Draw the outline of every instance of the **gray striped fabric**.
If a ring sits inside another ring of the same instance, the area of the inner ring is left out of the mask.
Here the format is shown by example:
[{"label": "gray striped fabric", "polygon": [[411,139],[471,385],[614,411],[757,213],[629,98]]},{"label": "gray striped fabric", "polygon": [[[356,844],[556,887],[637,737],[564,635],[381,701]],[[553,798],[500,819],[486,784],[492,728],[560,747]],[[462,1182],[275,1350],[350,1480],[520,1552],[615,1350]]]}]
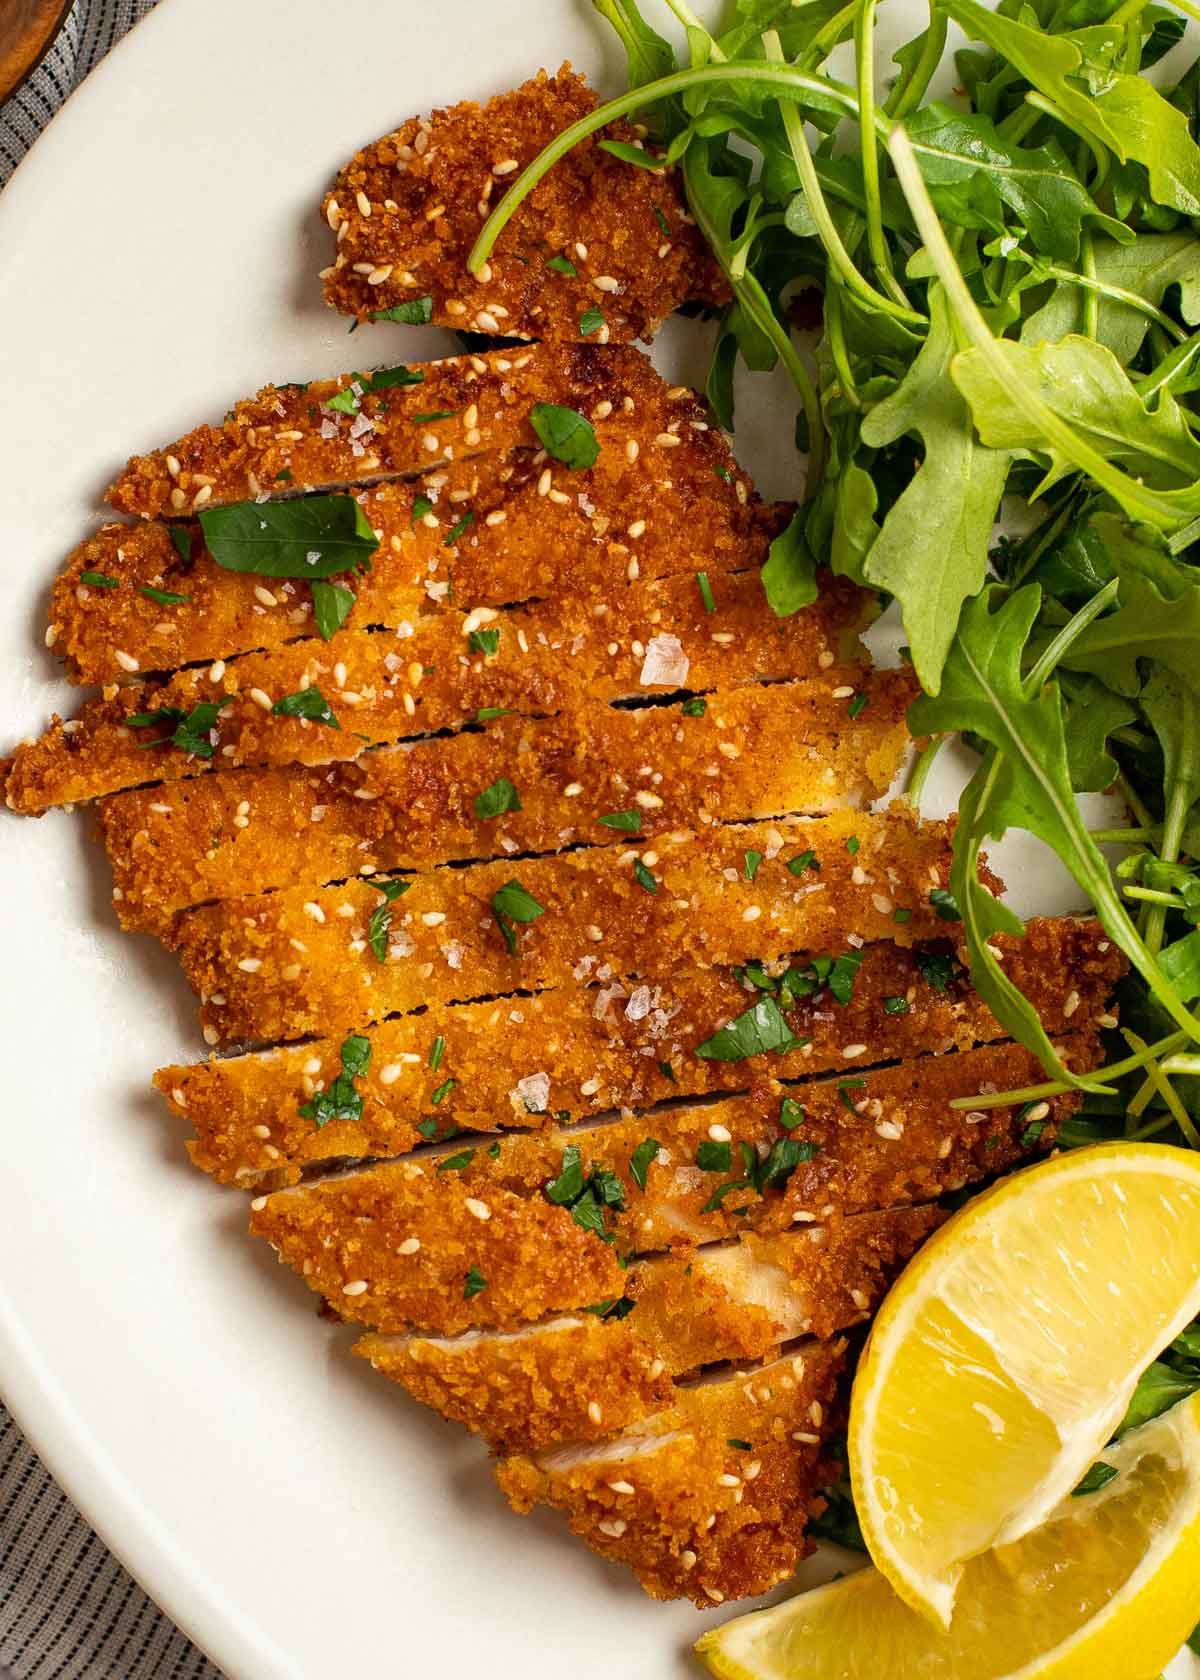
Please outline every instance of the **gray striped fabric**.
[{"label": "gray striped fabric", "polygon": [[[23,1680],[222,1680],[219,1672],[160,1611],[109,1553],[52,1480],[0,1404],[0,1679]],[[126,31],[155,4],[155,0],[78,0],[59,38],[32,77],[0,109],[0,186],[5,182],[68,93]]]}]

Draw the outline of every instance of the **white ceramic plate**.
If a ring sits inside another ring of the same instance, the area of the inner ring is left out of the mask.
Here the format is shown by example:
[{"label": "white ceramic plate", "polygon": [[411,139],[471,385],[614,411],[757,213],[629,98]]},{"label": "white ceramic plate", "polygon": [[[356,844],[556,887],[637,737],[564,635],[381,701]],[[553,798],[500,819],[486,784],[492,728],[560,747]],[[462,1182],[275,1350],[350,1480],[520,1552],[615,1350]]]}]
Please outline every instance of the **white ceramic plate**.
[{"label": "white ceramic plate", "polygon": [[[107,873],[81,816],[4,823],[4,934],[0,949],[6,1149],[0,1239],[0,1385],[21,1426],[102,1536],[168,1611],[235,1680],[305,1680],[406,1674],[644,1680],[694,1673],[685,1649],[712,1617],[646,1600],[628,1575],[587,1554],[550,1515],[516,1521],[495,1489],[481,1448],[347,1356],[348,1336],[316,1320],[311,1295],[244,1234],[245,1203],[189,1170],[180,1138],[147,1086],[155,1065],[201,1053],[191,999],[173,962],[148,940],[119,936],[109,911]],[[619,85],[621,66],[584,0],[165,0],[77,92],[0,199],[0,713],[6,738],[41,729],[51,708],[75,703],[41,646],[48,585],[63,556],[95,522],[101,490],[129,452],[167,440],[266,382],[450,349],[444,336],[379,326],[348,345],[345,326],[322,307],[315,277],[329,245],[314,209],[337,164],[408,113],[498,90],[569,57],[607,86]],[[791,430],[759,396],[744,408],[738,449],[774,492],[788,493],[792,468],[770,445]],[[703,368],[703,331],[673,327],[664,355],[683,371]],[[1059,908],[1062,884],[1040,875],[1038,900]],[[903,33],[909,0],[887,22]]]}]

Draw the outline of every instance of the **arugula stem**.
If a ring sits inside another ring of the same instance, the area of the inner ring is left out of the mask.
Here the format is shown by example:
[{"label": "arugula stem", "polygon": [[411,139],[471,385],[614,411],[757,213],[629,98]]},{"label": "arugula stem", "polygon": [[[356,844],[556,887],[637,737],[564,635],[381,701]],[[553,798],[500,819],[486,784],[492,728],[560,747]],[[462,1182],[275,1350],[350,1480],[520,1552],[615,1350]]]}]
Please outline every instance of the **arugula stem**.
[{"label": "arugula stem", "polygon": [[[805,418],[809,444],[806,495],[810,500],[813,491],[823,478],[825,459],[825,429],[819,395],[806,367],[785,326],[780,321],[760,283],[753,275],[747,274],[737,279],[729,277],[736,300],[746,315],[772,345],[788,373],[799,395]],[[717,229],[711,223],[702,194],[694,190],[692,174],[696,166],[689,149],[682,161],[682,171],[690,209],[702,234],[728,274]]]},{"label": "arugula stem", "polygon": [[815,36],[809,46],[797,61],[801,68],[812,69],[824,61],[836,45],[843,39],[846,29],[852,26],[858,9],[858,0],[849,0],[848,4],[841,8]]},{"label": "arugula stem", "polygon": [[859,106],[860,151],[866,210],[868,248],[874,268],[882,283],[895,302],[909,310],[911,304],[895,276],[883,226],[876,119],[874,76],[874,49],[876,0],[860,0],[855,22],[856,81]]},{"label": "arugula stem", "polygon": [[1147,404],[1162,390],[1168,388],[1176,378],[1191,370],[1200,352],[1200,332],[1195,332],[1172,350],[1153,371],[1135,382],[1135,389]]},{"label": "arugula stem", "polygon": [[[1180,1032],[1169,1035],[1130,1057],[1103,1066],[1096,1070],[1095,1077],[1109,1083],[1145,1067],[1150,1059],[1168,1057],[1162,1064],[1166,1071],[1173,1071],[1171,1064],[1178,1059],[1196,1063],[1195,1067],[1177,1070],[1200,1072],[1200,1055],[1179,1057],[1173,1053],[1184,1043],[1186,1035]],[[998,1093],[983,1093],[951,1099],[948,1105],[953,1109],[975,1110],[1039,1100],[1068,1092],[1077,1088],[1065,1080],[1049,1080],[1039,1084]]]},{"label": "arugula stem", "polygon": [[1018,146],[1041,119],[1043,113],[1032,106],[1026,94],[1026,101],[1000,123],[997,125],[998,131],[1005,140]]},{"label": "arugula stem", "polygon": [[965,332],[986,361],[1012,403],[1045,435],[1049,443],[1091,476],[1099,486],[1127,507],[1137,508],[1147,522],[1161,529],[1173,529],[1180,521],[1173,507],[1108,461],[1027,386],[1012,379],[1009,366],[970,293],[927,192],[906,132],[897,124],[887,141],[896,172],[921,236]]},{"label": "arugula stem", "polygon": [[744,83],[775,89],[781,101],[789,96],[796,100],[809,93],[824,101],[833,98],[844,105],[849,115],[857,115],[857,104],[852,92],[828,78],[820,78],[785,63],[736,64],[718,64],[690,67],[633,88],[605,102],[560,132],[523,170],[485,222],[467,258],[467,270],[476,275],[493,250],[499,234],[545,174],[574,147],[611,122],[641,108],[695,87]]},{"label": "arugula stem", "polygon": [[1121,796],[1137,818],[1140,825],[1146,828],[1156,828],[1154,818],[1133,787],[1124,772],[1119,772],[1115,784],[1120,792]]},{"label": "arugula stem", "polygon": [[1051,264],[1038,264],[1036,271],[1040,277],[1052,278],[1085,290],[1085,331],[1090,338],[1097,334],[1099,301],[1102,296],[1141,312],[1155,322],[1181,344],[1188,341],[1188,335],[1169,316],[1138,294],[1097,278],[1094,269],[1094,249],[1090,232],[1085,230],[1081,238],[1081,257],[1086,266],[1081,273]]},{"label": "arugula stem", "polygon": [[1122,4],[1112,13],[1106,21],[1106,26],[1122,27],[1131,20],[1136,19],[1150,2],[1150,0],[1125,0]]},{"label": "arugula stem", "polygon": [[1076,612],[1049,643],[1024,680],[1027,697],[1034,698],[1074,642],[1086,627],[1107,608],[1116,597],[1119,589],[1119,578],[1113,578]]},{"label": "arugula stem", "polygon": [[846,341],[841,299],[841,283],[834,273],[830,270],[824,304],[825,324],[830,353],[843,394],[852,407],[861,412],[863,403],[858,391]]},{"label": "arugula stem", "polygon": [[1143,902],[1153,905],[1176,909],[1183,909],[1187,908],[1185,900],[1177,895],[1132,885],[1122,888],[1123,896],[1129,899]]},{"label": "arugula stem", "polygon": [[[1180,762],[1175,767],[1167,799],[1159,855],[1163,862],[1174,864],[1178,859],[1198,771],[1198,746],[1194,724],[1195,708],[1190,706],[1184,710],[1184,724],[1181,730]],[[1165,926],[1165,906],[1156,902],[1148,914],[1144,937],[1148,948],[1155,954],[1161,949]]]},{"label": "arugula stem", "polygon": [[1164,1073],[1170,1075],[1200,1075],[1200,1055],[1192,1053],[1168,1053],[1162,1061],[1161,1065]]},{"label": "arugula stem", "polygon": [[901,76],[894,85],[884,107],[888,115],[896,119],[903,119],[919,105],[940,62],[945,48],[948,26],[948,16],[935,0],[929,0],[929,23],[923,37],[921,52],[910,73]]},{"label": "arugula stem", "polygon": [[[1200,1133],[1173,1088],[1160,1062],[1155,1058],[1146,1064],[1148,1078],[1186,1139],[1193,1149],[1200,1149]],[[1131,1031],[1123,1028],[1122,1035],[1135,1051],[1140,1052],[1146,1049],[1145,1041]]]},{"label": "arugula stem", "polygon": [[683,0],[664,0],[668,7],[686,29],[697,31],[708,39],[711,59],[715,62],[726,62],[726,56],[713,39],[710,32],[700,19]]},{"label": "arugula stem", "polygon": [[1091,830],[1093,840],[1100,844],[1128,844],[1133,845],[1139,842],[1156,842],[1160,831],[1155,827],[1132,827],[1123,829]]},{"label": "arugula stem", "polygon": [[919,809],[920,803],[928,777],[938,754],[948,737],[944,735],[936,735],[928,742],[914,762],[907,780],[903,796],[915,809]]},{"label": "arugula stem", "polygon": [[[793,102],[780,99],[780,110],[789,146],[814,222],[831,264],[850,290],[854,292],[868,305],[914,326],[925,327],[925,318],[913,312],[907,304],[898,304],[872,287],[855,265],[842,241],[828,208],[804,130],[804,125]],[[782,60],[782,49],[778,33],[772,30],[764,33],[762,39],[769,63],[776,64]]]},{"label": "arugula stem", "polygon": [[[1095,191],[1107,180],[1110,164],[1110,156],[1107,150],[1085,134],[1079,137],[1092,154],[1096,167],[1096,177],[1091,190]],[[1054,103],[1035,89],[1026,94],[1026,103],[1072,131],[1071,119]]]}]

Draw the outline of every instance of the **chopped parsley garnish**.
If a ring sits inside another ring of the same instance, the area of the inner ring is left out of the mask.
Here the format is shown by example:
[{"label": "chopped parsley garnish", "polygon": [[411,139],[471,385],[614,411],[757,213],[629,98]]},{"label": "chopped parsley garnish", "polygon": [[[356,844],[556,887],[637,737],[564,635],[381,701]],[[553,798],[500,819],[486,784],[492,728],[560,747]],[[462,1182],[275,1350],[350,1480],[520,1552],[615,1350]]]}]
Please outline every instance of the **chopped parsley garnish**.
[{"label": "chopped parsley garnish", "polygon": [[457,1086],[458,1082],[455,1078],[449,1077],[431,1093],[431,1102],[435,1105],[440,1104],[449,1093]]},{"label": "chopped parsley garnish", "polygon": [[415,524],[434,512],[434,502],[426,496],[419,494],[414,497],[411,513],[411,524]]},{"label": "chopped parsley garnish", "polygon": [[603,1319],[621,1320],[633,1311],[636,1303],[632,1298],[624,1297],[612,1298],[595,1303],[582,1309]]},{"label": "chopped parsley garnish", "polygon": [[838,956],[830,968],[826,982],[830,992],[837,1002],[844,1007],[849,1004],[859,969],[863,960],[860,952],[850,952]]},{"label": "chopped parsley garnish", "polygon": [[653,205],[653,212],[658,223],[660,230],[665,237],[670,237],[671,230],[664,213],[658,205]]},{"label": "chopped parsley garnish", "polygon": [[661,1145],[658,1140],[648,1136],[641,1141],[632,1153],[630,1160],[630,1173],[640,1190],[645,1190],[648,1170],[655,1158]]},{"label": "chopped parsley garnish", "polygon": [[433,303],[431,295],[420,298],[409,300],[384,310],[372,312],[369,318],[373,321],[391,321],[403,324],[423,325],[432,321]]},{"label": "chopped parsley garnish", "polygon": [[508,715],[516,715],[513,709],[501,707],[487,707],[476,710],[476,722],[484,722]]},{"label": "chopped parsley garnish", "polygon": [[271,706],[272,715],[299,718],[322,723],[336,729],[341,727],[328,702],[317,687],[311,686],[285,696]]},{"label": "chopped parsley garnish", "polygon": [[285,468],[274,474],[274,482],[290,483],[294,481],[294,475],[291,469]]},{"label": "chopped parsley garnish", "polygon": [[861,1078],[840,1080],[837,1087],[839,1097],[846,1109],[853,1113],[857,1113],[855,1102],[850,1095],[851,1091],[866,1090],[867,1081]]},{"label": "chopped parsley garnish", "polygon": [[472,525],[475,521],[475,514],[468,509],[451,529],[443,540],[443,547],[453,547]]},{"label": "chopped parsley garnish", "polygon": [[579,326],[581,336],[585,337],[592,336],[605,326],[605,318],[602,311],[594,306],[587,309],[580,317]]},{"label": "chopped parsley garnish", "polygon": [[1098,1461],[1089,1470],[1073,1490],[1073,1496],[1078,1497],[1098,1491],[1107,1485],[1119,1475],[1118,1468],[1104,1461]]},{"label": "chopped parsley garnish", "polygon": [[751,1451],[751,1442],[736,1438],[727,1438],[727,1445],[739,1451]]},{"label": "chopped parsley garnish", "polygon": [[535,432],[549,455],[571,469],[589,469],[598,458],[599,445],[590,421],[577,410],[557,404],[540,403],[533,406],[530,412],[530,420]]},{"label": "chopped parsley garnish", "polygon": [[915,952],[916,964],[923,979],[938,992],[945,992],[954,978],[957,965],[954,956],[938,952],[919,950]]},{"label": "chopped parsley garnish", "polygon": [[715,600],[709,579],[706,571],[697,571],[696,580],[700,593],[705,612],[712,614],[715,610]]},{"label": "chopped parsley garnish", "polygon": [[746,1179],[736,1179],[727,1181],[717,1186],[710,1197],[700,1210],[701,1214],[712,1212],[720,1210],[725,1199],[731,1192],[741,1189],[753,1189],[752,1184]]},{"label": "chopped parsley garnish", "polygon": [[81,572],[79,581],[83,584],[104,589],[115,589],[120,587],[120,580],[108,574],[91,570]]},{"label": "chopped parsley garnish", "polygon": [[731,1143],[706,1139],[698,1145],[695,1158],[697,1167],[706,1172],[727,1172],[731,1165]]},{"label": "chopped parsley garnish", "polygon": [[353,591],[325,580],[314,580],[311,585],[314,619],[318,632],[322,638],[328,641],[344,623],[355,603],[356,597]]},{"label": "chopped parsley garnish", "polygon": [[662,1076],[672,1084],[678,1083],[676,1077],[672,1064],[667,1061],[658,1061],[657,1066],[658,1070]]},{"label": "chopped parsley garnish", "polygon": [[753,849],[746,849],[744,856],[744,877],[747,882],[753,882],[763,858],[763,853]]},{"label": "chopped parsley garnish", "polygon": [[642,862],[640,858],[633,861],[633,875],[638,885],[650,894],[656,894],[658,889],[658,881],[651,872]]},{"label": "chopped parsley garnish", "polygon": [[428,1116],[417,1123],[416,1130],[425,1140],[431,1140],[437,1135],[440,1123],[438,1116]]},{"label": "chopped parsley garnish", "polygon": [[941,888],[935,888],[929,892],[929,902],[939,918],[949,921],[961,921],[961,913],[954,895],[950,892]]},{"label": "chopped parsley garnish", "polygon": [[884,996],[883,1003],[884,1012],[888,1015],[895,1016],[909,1014],[910,1007],[907,997],[900,995]]},{"label": "chopped parsley garnish", "polygon": [[578,271],[574,264],[566,257],[560,254],[547,260],[546,267],[569,277],[577,277]]},{"label": "chopped parsley garnish", "polygon": [[733,482],[733,475],[729,469],[722,464],[717,464],[714,469],[715,475],[727,482]]},{"label": "chopped parsley garnish", "polygon": [[808,1042],[793,1036],[774,996],[768,994],[697,1047],[695,1054],[702,1059],[739,1060],[769,1052],[785,1053]]},{"label": "chopped parsley garnish", "polygon": [[796,876],[802,875],[809,869],[819,873],[821,866],[813,850],[809,849],[802,852],[788,861],[786,867],[790,873]]},{"label": "chopped parsley garnish", "polygon": [[388,939],[392,920],[394,902],[410,889],[413,881],[406,879],[392,879],[384,881],[371,880],[369,884],[383,895],[383,902],[373,911],[368,924],[367,937],[370,948],[380,963],[387,960]]},{"label": "chopped parsley garnish", "polygon": [[892,914],[892,922],[898,925],[904,925],[911,921],[913,911],[908,908],[901,907],[894,910]]},{"label": "chopped parsley garnish", "polygon": [[374,391],[387,388],[400,387],[423,383],[425,379],[424,370],[401,365],[378,370],[371,375],[365,390]]},{"label": "chopped parsley garnish", "polygon": [[158,604],[165,605],[185,604],[192,600],[190,596],[181,593],[162,590],[153,586],[145,585],[139,587],[138,593]]},{"label": "chopped parsley garnish", "polygon": [[806,1111],[803,1105],[791,1097],[784,1097],[781,1102],[780,1114],[777,1122],[784,1131],[792,1131],[806,1120]]},{"label": "chopped parsley garnish", "polygon": [[434,1039],[429,1053],[428,1065],[431,1070],[436,1072],[440,1067],[444,1054],[446,1041],[444,1036],[439,1034]]},{"label": "chopped parsley garnish", "polygon": [[812,1161],[819,1152],[819,1146],[809,1141],[799,1140],[789,1136],[775,1140],[768,1154],[758,1167],[756,1178],[756,1187],[761,1192],[767,1187],[782,1189],[798,1165]]},{"label": "chopped parsley garnish", "polygon": [[436,1163],[436,1171],[440,1173],[448,1171],[461,1171],[469,1168],[475,1153],[475,1148],[467,1148],[455,1154],[443,1158]]},{"label": "chopped parsley garnish", "polygon": [[633,834],[640,834],[642,825],[641,813],[636,808],[602,815],[596,819],[600,824],[616,831]]},{"label": "chopped parsley garnish", "polygon": [[412,415],[411,420],[413,424],[433,423],[454,417],[460,411],[443,409],[423,412]]},{"label": "chopped parsley garnish", "polygon": [[869,704],[869,696],[861,693],[856,693],[851,700],[847,708],[849,717],[853,720],[857,719]]},{"label": "chopped parsley garnish", "polygon": [[466,1274],[464,1288],[464,1298],[469,1300],[486,1289],[487,1281],[475,1266],[471,1265]]},{"label": "chopped parsley garnish", "polygon": [[560,1173],[543,1187],[546,1198],[556,1205],[569,1208],[574,1221],[607,1241],[613,1240],[605,1219],[605,1209],[610,1207],[620,1211],[625,1208],[625,1191],[620,1179],[609,1168],[595,1167],[585,1179],[578,1146],[570,1145],[564,1149]]},{"label": "chopped parsley garnish", "polygon": [[320,1092],[298,1109],[299,1116],[313,1120],[318,1130],[333,1119],[361,1120],[364,1101],[354,1085],[355,1079],[367,1073],[371,1059],[371,1042],[364,1035],[347,1036],[340,1048],[341,1072]]},{"label": "chopped parsley garnish", "polygon": [[[501,632],[499,628],[472,630],[468,636],[469,651],[481,653],[486,657],[496,656],[500,644]],[[503,715],[502,711],[496,710],[494,715]]]},{"label": "chopped parsley garnish", "polygon": [[514,784],[507,777],[500,777],[474,797],[473,806],[476,818],[481,821],[491,820],[508,812],[520,811],[522,807],[518,791]]},{"label": "chopped parsley garnish", "polygon": [[861,843],[858,836],[850,836],[845,843],[845,849],[851,856],[856,855],[860,848]]},{"label": "chopped parsley garnish", "polygon": [[517,951],[517,938],[513,924],[529,925],[545,912],[545,908],[514,878],[496,891],[491,898],[491,907],[510,956],[515,956]]},{"label": "chopped parsley garnish", "polygon": [[219,703],[201,702],[189,712],[173,706],[166,706],[152,712],[134,714],[124,719],[127,725],[134,728],[149,727],[160,724],[174,727],[171,733],[162,735],[150,741],[137,743],[138,748],[145,749],[163,746],[172,746],[187,754],[209,760],[214,757],[214,743],[211,737],[216,725],[220,707]]},{"label": "chopped parsley garnish", "polygon": [[707,700],[703,697],[693,697],[683,703],[681,709],[682,715],[689,717],[705,717],[707,709]]},{"label": "chopped parsley garnish", "polygon": [[193,533],[188,527],[172,524],[168,526],[168,533],[173,545],[180,556],[185,562],[190,562],[191,558],[193,541]]},{"label": "chopped parsley garnish", "polygon": [[331,410],[351,415],[356,414],[360,411],[360,404],[358,394],[354,389],[352,384],[329,400],[325,406]]}]

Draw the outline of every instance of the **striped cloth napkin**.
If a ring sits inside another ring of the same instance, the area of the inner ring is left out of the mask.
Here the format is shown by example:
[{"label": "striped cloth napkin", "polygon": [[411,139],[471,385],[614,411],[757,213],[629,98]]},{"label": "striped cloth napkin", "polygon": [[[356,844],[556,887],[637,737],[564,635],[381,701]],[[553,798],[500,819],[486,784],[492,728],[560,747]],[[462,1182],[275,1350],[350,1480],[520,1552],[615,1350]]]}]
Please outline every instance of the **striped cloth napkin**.
[{"label": "striped cloth napkin", "polygon": [[[162,1613],[107,1550],[49,1476],[0,1403],[0,1680],[221,1680],[220,1672]],[[152,8],[157,0],[77,0],[59,37],[37,70],[0,109],[0,186],[5,182],[68,94],[127,30]]]}]

